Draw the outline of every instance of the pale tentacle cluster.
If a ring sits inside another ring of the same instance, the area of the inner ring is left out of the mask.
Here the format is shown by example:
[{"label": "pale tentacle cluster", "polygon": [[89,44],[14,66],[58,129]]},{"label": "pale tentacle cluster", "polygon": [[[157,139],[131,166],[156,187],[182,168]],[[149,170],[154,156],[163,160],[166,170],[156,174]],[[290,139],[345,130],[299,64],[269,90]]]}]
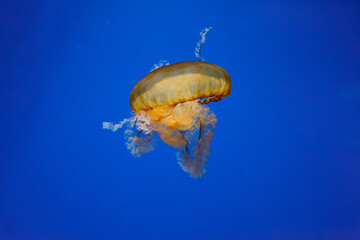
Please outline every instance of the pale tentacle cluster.
[{"label": "pale tentacle cluster", "polygon": [[205,171],[205,165],[209,151],[210,143],[212,139],[215,126],[217,120],[215,115],[207,106],[200,103],[196,100],[178,104],[173,107],[163,106],[147,111],[141,111],[133,114],[133,116],[115,124],[107,122],[103,122],[103,128],[116,131],[126,125],[125,134],[126,146],[134,156],[139,157],[143,154],[153,150],[156,142],[156,136],[160,137],[162,141],[175,148],[178,149],[177,157],[179,163],[184,171],[188,172],[191,176],[198,177],[202,175]]}]

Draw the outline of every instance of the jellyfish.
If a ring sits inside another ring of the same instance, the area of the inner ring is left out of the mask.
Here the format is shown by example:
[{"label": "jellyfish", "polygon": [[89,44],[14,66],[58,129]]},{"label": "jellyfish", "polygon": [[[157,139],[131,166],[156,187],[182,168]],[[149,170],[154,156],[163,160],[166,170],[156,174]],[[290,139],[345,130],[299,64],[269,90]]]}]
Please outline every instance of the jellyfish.
[{"label": "jellyfish", "polygon": [[173,147],[177,150],[177,160],[182,169],[193,177],[201,177],[205,172],[205,167],[209,153],[210,143],[213,137],[217,118],[207,104],[211,102],[217,102],[231,94],[231,81],[229,73],[219,66],[202,60],[200,55],[198,61],[188,61],[169,64],[163,64],[149,73],[136,84],[131,92],[129,101],[133,116],[115,124],[108,122],[103,122],[103,128],[115,131],[126,125],[125,133],[126,145],[134,157],[139,157],[143,154],[152,151],[158,139]]}]

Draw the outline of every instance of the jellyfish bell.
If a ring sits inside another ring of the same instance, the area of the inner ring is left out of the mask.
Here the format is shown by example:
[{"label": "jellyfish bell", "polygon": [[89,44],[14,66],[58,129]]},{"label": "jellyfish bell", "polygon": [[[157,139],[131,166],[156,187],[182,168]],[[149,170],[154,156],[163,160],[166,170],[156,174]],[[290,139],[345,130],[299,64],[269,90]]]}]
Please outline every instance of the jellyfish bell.
[{"label": "jellyfish bell", "polygon": [[[217,120],[215,115],[206,104],[219,101],[224,97],[230,96],[231,88],[231,81],[230,76],[223,68],[211,63],[200,61],[188,61],[171,64],[161,67],[149,73],[135,85],[130,95],[130,106],[133,111],[133,117],[126,119],[118,124],[109,124],[103,127],[114,131],[126,124],[128,128],[125,133],[127,147],[135,157],[154,149],[155,141],[154,133],[158,135],[162,141],[178,150],[177,156],[179,165],[193,177],[200,177],[205,171],[205,166],[209,152],[210,143],[212,139],[215,126]],[[130,129],[136,127],[137,132]]]},{"label": "jellyfish bell", "polygon": [[166,105],[174,106],[176,104],[194,100],[200,100],[201,103],[208,103],[212,101],[219,101],[221,98],[229,95],[231,90],[231,82],[229,74],[222,68],[214,64],[201,61],[188,61],[171,64],[157,69],[148,74],[135,85],[130,95],[130,107],[136,112],[140,110],[147,110]]}]

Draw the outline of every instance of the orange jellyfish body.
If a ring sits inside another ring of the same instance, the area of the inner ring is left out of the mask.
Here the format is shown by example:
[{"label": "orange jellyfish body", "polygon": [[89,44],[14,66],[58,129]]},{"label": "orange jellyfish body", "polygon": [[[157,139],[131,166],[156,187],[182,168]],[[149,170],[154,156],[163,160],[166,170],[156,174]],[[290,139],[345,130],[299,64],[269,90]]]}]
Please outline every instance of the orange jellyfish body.
[{"label": "orange jellyfish body", "polygon": [[[215,115],[206,104],[210,102],[216,102],[230,94],[231,90],[231,80],[229,74],[223,69],[217,65],[201,61],[188,61],[168,65],[157,69],[151,72],[138,82],[133,89],[130,95],[130,106],[134,112],[132,117],[115,124],[107,122],[103,122],[103,128],[115,131],[120,128],[125,124],[128,128],[125,130],[126,146],[134,156],[138,157],[154,149],[157,134],[160,136],[161,140],[178,150],[177,156],[178,162],[184,171],[188,172],[192,177],[200,177],[205,171],[205,166],[209,152],[210,143],[212,139],[215,126],[217,120]],[[131,130],[135,127],[137,131]]]},{"label": "orange jellyfish body", "polygon": [[187,61],[173,64],[159,68],[150,73],[137,83],[130,94],[130,106],[135,112],[141,110],[147,110],[166,105],[171,106],[181,103],[202,98],[211,98],[216,101],[229,95],[231,90],[231,82],[229,74],[223,69],[215,64],[199,61]]},{"label": "orange jellyfish body", "polygon": [[229,74],[222,68],[214,64],[201,61],[187,61],[168,65],[157,69],[151,72],[136,84],[130,95],[130,105],[137,119],[137,134],[129,136],[127,145],[134,155],[139,155],[152,150],[155,144],[151,142],[152,136],[152,132],[157,132],[163,141],[179,150],[177,155],[179,163],[186,172],[195,177],[201,176],[205,171],[205,165],[209,151],[210,142],[213,136],[213,129],[215,128],[216,116],[205,104],[214,101],[219,101],[221,98],[229,95],[231,91],[231,80]]}]

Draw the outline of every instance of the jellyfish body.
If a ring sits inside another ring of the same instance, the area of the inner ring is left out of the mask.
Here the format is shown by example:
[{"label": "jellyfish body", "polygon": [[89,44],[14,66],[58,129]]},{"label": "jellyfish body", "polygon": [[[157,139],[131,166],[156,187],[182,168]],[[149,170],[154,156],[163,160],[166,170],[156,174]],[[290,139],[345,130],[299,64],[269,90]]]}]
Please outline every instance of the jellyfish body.
[{"label": "jellyfish body", "polygon": [[203,98],[213,98],[218,100],[229,95],[231,90],[231,82],[229,74],[223,69],[215,64],[199,61],[187,61],[168,65],[157,69],[147,75],[135,85],[130,95],[130,106],[135,111],[152,109],[161,106],[173,106],[180,103]]},{"label": "jellyfish body", "polygon": [[[117,124],[104,123],[104,128],[112,129],[114,131],[125,124],[129,127],[125,132],[126,143],[128,148],[134,156],[139,156],[143,153],[151,151],[154,147],[155,141],[154,134],[158,134],[161,140],[171,146],[178,150],[177,156],[178,161],[182,168],[192,176],[197,177],[201,176],[204,172],[210,145],[217,120],[215,115],[206,104],[210,102],[220,101],[222,97],[228,96],[231,91],[231,80],[229,74],[222,68],[214,64],[201,61],[188,61],[168,65],[157,69],[151,72],[138,82],[133,89],[130,95],[130,106],[134,112],[132,117]],[[137,131],[131,131],[132,127],[136,127]]]}]

